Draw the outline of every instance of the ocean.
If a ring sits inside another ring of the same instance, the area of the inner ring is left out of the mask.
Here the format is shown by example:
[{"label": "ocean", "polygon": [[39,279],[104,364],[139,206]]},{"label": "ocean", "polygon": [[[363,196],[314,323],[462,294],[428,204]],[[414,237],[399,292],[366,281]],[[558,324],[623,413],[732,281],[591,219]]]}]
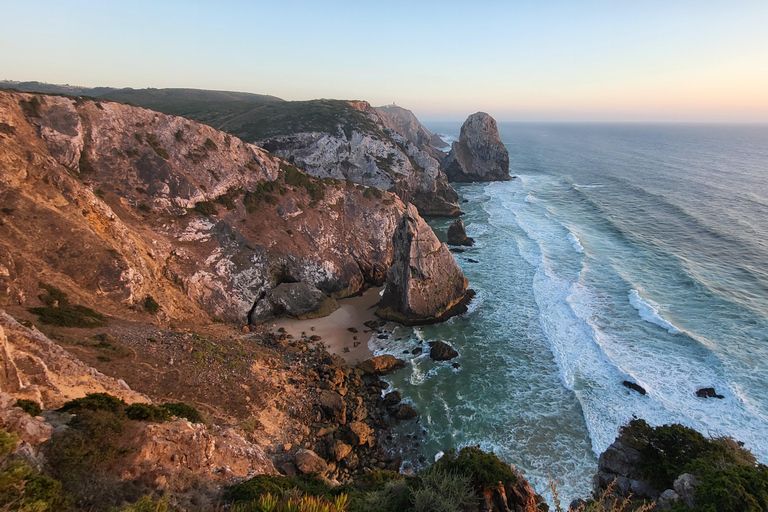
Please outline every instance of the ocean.
[{"label": "ocean", "polygon": [[[451,448],[478,444],[519,468],[537,491],[549,498],[549,478],[557,482],[562,501],[589,496],[599,454],[613,442],[621,426],[636,416],[654,425],[681,423],[709,435],[729,435],[742,442],[763,462],[768,464],[768,126],[690,125],[528,124],[499,123],[500,135],[510,152],[512,182],[457,184],[468,234],[476,239],[475,246],[454,255],[477,295],[466,314],[439,325],[396,329],[388,339],[368,342],[376,353],[391,353],[411,361],[405,369],[387,378],[420,412],[421,423],[400,425],[399,435],[419,438],[405,454],[406,465],[422,466]],[[460,368],[431,361],[427,355],[403,354],[438,338],[458,349]],[[461,124],[432,124],[427,128],[456,139]],[[723,399],[696,397],[697,389],[713,386]],[[443,240],[450,220],[440,219],[429,222]],[[645,396],[622,385],[625,379],[644,387]]]}]

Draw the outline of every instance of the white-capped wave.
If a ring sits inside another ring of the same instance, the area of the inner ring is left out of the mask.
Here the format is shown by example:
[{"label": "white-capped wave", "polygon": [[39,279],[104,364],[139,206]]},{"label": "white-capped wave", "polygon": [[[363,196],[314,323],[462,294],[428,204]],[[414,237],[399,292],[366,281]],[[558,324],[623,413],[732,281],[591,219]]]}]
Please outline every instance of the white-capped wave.
[{"label": "white-capped wave", "polygon": [[660,313],[661,307],[651,300],[644,297],[636,290],[632,289],[629,294],[629,302],[638,312],[640,317],[644,320],[659,326],[665,329],[671,334],[679,334],[683,332],[671,323],[663,318]]},{"label": "white-capped wave", "polygon": [[525,202],[534,204],[539,202],[539,201],[536,197],[529,193],[525,198]]},{"label": "white-capped wave", "polygon": [[574,249],[577,253],[583,253],[584,249],[582,245],[581,244],[580,240],[576,235],[571,232],[569,232],[567,236],[568,239]]}]

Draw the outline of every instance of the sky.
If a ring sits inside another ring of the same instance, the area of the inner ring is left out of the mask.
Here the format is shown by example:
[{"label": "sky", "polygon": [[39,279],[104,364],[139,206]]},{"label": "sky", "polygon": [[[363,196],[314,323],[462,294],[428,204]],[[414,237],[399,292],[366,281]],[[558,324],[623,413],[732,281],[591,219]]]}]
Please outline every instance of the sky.
[{"label": "sky", "polygon": [[364,99],[376,106],[393,103],[413,110],[423,121],[459,120],[476,111],[486,111],[500,121],[768,122],[768,1],[570,0],[443,2],[421,1],[214,1],[36,1],[0,0],[0,79],[79,85],[144,88],[187,87],[271,94],[288,100],[323,98]]}]

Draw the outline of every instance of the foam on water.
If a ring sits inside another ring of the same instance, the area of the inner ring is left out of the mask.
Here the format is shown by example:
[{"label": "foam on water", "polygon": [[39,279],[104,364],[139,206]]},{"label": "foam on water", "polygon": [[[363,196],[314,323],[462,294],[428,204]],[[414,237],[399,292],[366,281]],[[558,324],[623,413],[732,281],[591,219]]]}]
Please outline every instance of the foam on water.
[{"label": "foam on water", "polygon": [[660,313],[661,307],[651,300],[644,297],[636,290],[632,289],[629,293],[629,302],[638,312],[641,318],[646,321],[662,327],[671,334],[680,334],[682,331],[663,318]]},{"label": "foam on water", "polygon": [[574,234],[570,231],[567,236],[568,239],[574,249],[577,253],[583,253],[584,249],[579,238]]}]

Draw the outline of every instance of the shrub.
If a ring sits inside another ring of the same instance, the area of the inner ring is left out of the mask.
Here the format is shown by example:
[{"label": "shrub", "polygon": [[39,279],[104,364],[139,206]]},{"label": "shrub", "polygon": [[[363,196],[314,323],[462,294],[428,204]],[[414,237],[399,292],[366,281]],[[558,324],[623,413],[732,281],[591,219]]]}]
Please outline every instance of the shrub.
[{"label": "shrub", "polygon": [[40,473],[26,463],[17,460],[4,464],[0,472],[0,510],[7,511],[42,512],[57,512],[70,509],[71,499],[62,492],[62,483]]},{"label": "shrub", "polygon": [[58,411],[76,413],[84,410],[97,411],[106,411],[114,413],[118,412],[122,406],[125,406],[125,401],[106,393],[92,393],[80,398],[71,400],[65,403]]},{"label": "shrub", "polygon": [[424,472],[418,476],[418,486],[412,490],[413,509],[417,512],[461,512],[478,503],[478,496],[473,490],[470,476],[451,471],[445,471],[439,468],[435,468]]},{"label": "shrub", "polygon": [[368,187],[363,194],[363,196],[367,199],[371,199],[375,198],[379,199],[383,196],[382,191],[375,187]]},{"label": "shrub", "polygon": [[259,499],[263,495],[271,494],[277,496],[300,493],[312,496],[319,496],[331,499],[335,496],[343,493],[347,490],[342,486],[333,487],[326,481],[318,477],[309,475],[300,475],[293,477],[288,477],[268,475],[258,475],[246,481],[235,484],[225,489],[224,500],[237,503],[249,503]]},{"label": "shrub", "polygon": [[164,408],[155,406],[150,404],[140,403],[136,403],[127,407],[125,411],[126,416],[131,420],[142,421],[163,422],[171,419],[170,413]]},{"label": "shrub", "polygon": [[318,201],[324,198],[326,185],[323,181],[312,177],[304,173],[294,166],[289,164],[281,163],[280,168],[284,176],[284,180],[287,185],[304,188],[313,201]]},{"label": "shrub", "polygon": [[140,211],[147,213],[151,212],[152,211],[150,206],[148,204],[144,203],[140,203],[137,207]]},{"label": "shrub", "polygon": [[207,138],[204,143],[203,146],[206,150],[212,151],[216,151],[218,148],[214,141],[213,141],[209,138]]},{"label": "shrub", "polygon": [[34,96],[28,100],[20,100],[19,104],[22,110],[27,117],[39,118],[41,114],[40,113],[41,104],[37,96]]},{"label": "shrub", "polygon": [[35,401],[27,399],[19,399],[15,404],[16,407],[20,407],[23,411],[32,416],[38,416],[42,413],[42,409],[39,403]]},{"label": "shrub", "polygon": [[163,497],[158,500],[154,500],[151,495],[144,495],[134,503],[126,506],[117,510],[113,510],[112,512],[168,512],[172,510],[170,507],[168,497]]},{"label": "shrub", "polygon": [[4,457],[12,453],[15,449],[18,443],[19,439],[15,434],[11,433],[4,429],[0,428],[0,458]]},{"label": "shrub", "polygon": [[725,469],[714,469],[710,468],[699,475],[701,482],[695,492],[695,503],[701,512],[759,512],[768,510],[768,467],[760,465],[756,466],[737,466]]},{"label": "shrub", "polygon": [[151,314],[156,314],[160,311],[160,306],[152,296],[147,296],[144,302],[143,306],[146,311]]},{"label": "shrub", "polygon": [[154,134],[146,134],[146,141],[159,156],[164,159],[169,159],[169,155],[166,150],[162,147]]},{"label": "shrub", "polygon": [[180,402],[172,403],[163,404],[161,407],[167,411],[172,415],[180,418],[184,418],[193,423],[204,423],[205,420],[202,414],[193,406]]},{"label": "shrub", "polygon": [[184,140],[183,130],[181,129],[177,130],[174,135],[176,141],[179,142],[183,142]]},{"label": "shrub", "polygon": [[202,215],[210,216],[218,214],[216,207],[213,202],[207,201],[200,201],[202,202],[197,202],[194,208],[194,211]]},{"label": "shrub", "polygon": [[147,195],[147,190],[142,187],[136,187],[135,189],[137,193],[145,195]]},{"label": "shrub", "polygon": [[53,286],[39,281],[38,286],[45,290],[46,294],[39,296],[40,300],[47,306],[52,306],[56,303],[60,306],[68,306],[68,295],[64,292]]},{"label": "shrub", "polygon": [[103,326],[106,322],[104,316],[90,308],[84,306],[76,305],[77,306],[54,307],[46,307],[30,308],[27,310],[38,316],[39,320],[44,324],[53,325],[64,327],[90,328]]},{"label": "shrub", "polygon": [[500,482],[505,483],[511,482],[515,483],[517,479],[510,467],[492,453],[487,453],[475,446],[461,448],[457,456],[452,449],[431,467],[429,471],[454,472],[468,477],[474,486],[484,489],[496,488]]}]

